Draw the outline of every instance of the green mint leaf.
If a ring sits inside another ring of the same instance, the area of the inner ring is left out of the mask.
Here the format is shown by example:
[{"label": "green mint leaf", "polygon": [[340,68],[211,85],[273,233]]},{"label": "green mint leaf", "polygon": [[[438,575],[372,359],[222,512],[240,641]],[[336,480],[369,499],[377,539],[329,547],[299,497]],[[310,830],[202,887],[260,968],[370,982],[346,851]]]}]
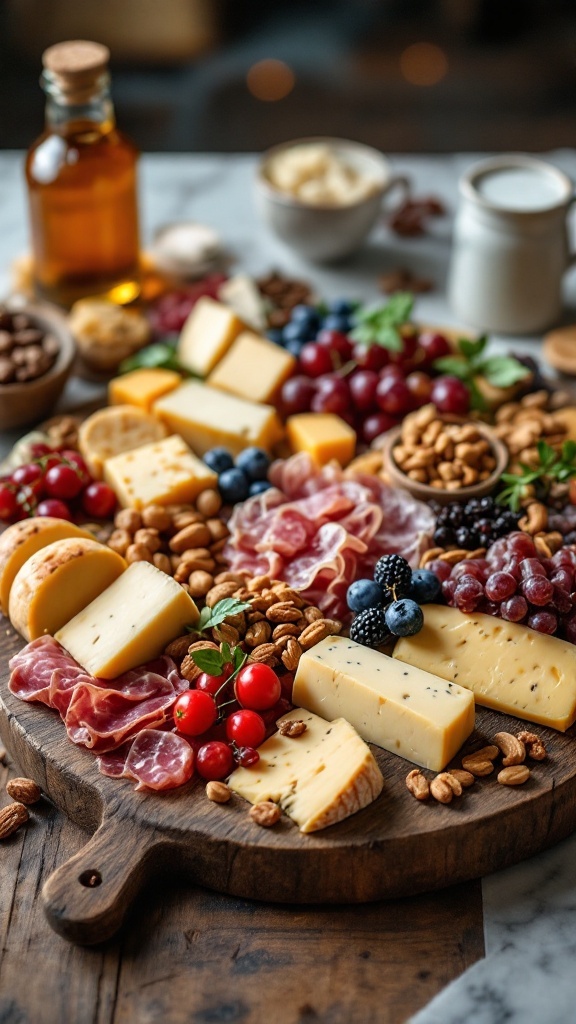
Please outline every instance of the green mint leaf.
[{"label": "green mint leaf", "polygon": [[234,648],[233,655],[233,660],[234,668],[236,671],[243,665],[245,661],[247,656],[242,650],[239,646]]},{"label": "green mint leaf", "polygon": [[360,323],[349,332],[349,336],[352,341],[359,344],[368,345],[372,344],[374,337],[374,328],[365,323]]},{"label": "green mint leaf", "polygon": [[573,463],[576,456],[576,441],[571,440],[563,441],[561,453],[561,458],[564,463]]},{"label": "green mint leaf", "polygon": [[148,346],[126,359],[120,364],[119,373],[122,374],[141,368],[160,368],[170,369],[182,372],[182,368],[176,356],[174,347],[166,343],[159,342]]},{"label": "green mint leaf", "polygon": [[232,652],[230,645],[226,642],[221,642],[220,649],[224,663],[231,663],[233,659]]},{"label": "green mint leaf", "polygon": [[443,373],[458,377],[461,381],[468,382],[471,375],[469,367],[465,360],[461,357],[455,356],[445,356],[435,360],[433,364],[434,369],[438,370]]},{"label": "green mint leaf", "polygon": [[478,411],[485,411],[487,408],[487,403],[481,391],[478,387],[473,377],[471,377],[466,383],[470,391],[470,400],[471,408]]},{"label": "green mint leaf", "polygon": [[556,461],[557,457],[554,449],[543,440],[537,442],[537,448],[539,460],[542,466],[548,467]]},{"label": "green mint leaf", "polygon": [[408,321],[411,315],[414,303],[414,294],[406,292],[398,292],[390,298],[383,311],[387,318],[389,323],[400,326]]},{"label": "green mint leaf", "polygon": [[213,649],[200,649],[192,652],[191,657],[195,664],[204,672],[211,676],[219,676],[222,672],[225,661],[220,651]]},{"label": "green mint leaf", "polygon": [[474,340],[464,338],[458,339],[457,346],[462,355],[469,359],[479,356],[484,350],[488,340],[486,335]]},{"label": "green mint leaf", "polygon": [[496,355],[485,359],[478,365],[478,369],[493,387],[506,388],[529,376],[530,371],[517,360],[513,357]]},{"label": "green mint leaf", "polygon": [[400,352],[403,350],[403,341],[401,336],[393,326],[388,325],[379,328],[374,340],[375,343],[391,351]]},{"label": "green mint leaf", "polygon": [[202,628],[205,630],[220,625],[228,617],[250,608],[249,604],[233,598],[227,598],[217,602],[213,608],[209,609],[209,614]]},{"label": "green mint leaf", "polygon": [[411,293],[396,293],[384,306],[361,308],[355,313],[356,325],[350,333],[351,340],[363,344],[378,344],[393,351],[402,351],[402,339],[397,329],[409,321],[413,306],[414,297]]}]

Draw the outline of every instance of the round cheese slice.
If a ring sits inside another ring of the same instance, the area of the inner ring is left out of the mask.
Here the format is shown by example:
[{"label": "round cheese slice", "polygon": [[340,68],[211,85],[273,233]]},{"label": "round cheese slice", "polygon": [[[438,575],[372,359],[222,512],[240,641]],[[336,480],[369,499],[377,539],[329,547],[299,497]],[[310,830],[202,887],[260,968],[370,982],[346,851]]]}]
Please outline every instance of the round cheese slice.
[{"label": "round cheese slice", "polygon": [[78,442],[80,450],[93,477],[101,480],[103,473],[103,465],[107,459],[133,449],[162,440],[167,435],[167,430],[157,418],[132,405],[117,405],[97,411],[85,420],[79,428]]},{"label": "round cheese slice", "polygon": [[46,634],[53,635],[120,576],[126,567],[125,559],[94,539],[70,538],[53,542],[33,554],[18,571],[12,585],[9,600],[9,617],[14,626],[28,642]]},{"label": "round cheese slice", "polygon": [[15,523],[8,527],[0,537],[0,609],[7,617],[10,592],[14,578],[24,563],[36,552],[53,542],[69,538],[80,538],[93,539],[89,532],[65,520],[52,517],[42,517],[38,516]]}]

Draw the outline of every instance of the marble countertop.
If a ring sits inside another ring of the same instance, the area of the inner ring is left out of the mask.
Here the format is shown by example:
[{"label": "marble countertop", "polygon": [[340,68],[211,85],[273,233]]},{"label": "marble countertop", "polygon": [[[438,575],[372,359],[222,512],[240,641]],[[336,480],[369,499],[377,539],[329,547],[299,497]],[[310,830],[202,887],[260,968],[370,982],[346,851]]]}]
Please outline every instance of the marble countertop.
[{"label": "marble countertop", "polygon": [[[257,218],[252,203],[253,156],[152,155],[142,158],[141,193],[144,244],[148,243],[158,226],[175,220],[193,219],[218,229],[238,268],[259,275],[275,268],[284,273],[309,278],[320,296],[376,299],[378,275],[403,265],[419,276],[432,278],[436,290],[418,299],[415,316],[425,322],[461,326],[445,303],[445,280],[449,260],[452,218],[457,202],[458,176],[476,159],[472,153],[447,156],[392,158],[394,169],[409,176],[417,195],[436,194],[445,202],[449,214],[432,222],[430,234],[418,239],[398,239],[381,226],[355,258],[332,268],[308,267],[271,236]],[[486,956],[440,994],[412,1020],[412,1024],[525,1024],[527,1020],[550,1024],[565,1024],[576,1019],[576,976],[573,965],[576,948],[576,834],[551,850],[515,867],[485,878],[482,882]],[[10,290],[10,261],[27,250],[27,226],[21,154],[3,152],[0,157],[0,296]],[[99,396],[103,389],[74,379],[69,383],[62,402],[65,408]],[[545,156],[576,180],[576,152],[563,150]],[[568,323],[576,318],[576,272],[565,280],[565,317]],[[514,349],[538,353],[538,339],[525,337],[512,340]],[[0,435],[0,450],[9,446],[10,434]],[[495,344],[502,348],[506,339],[496,337]]]}]

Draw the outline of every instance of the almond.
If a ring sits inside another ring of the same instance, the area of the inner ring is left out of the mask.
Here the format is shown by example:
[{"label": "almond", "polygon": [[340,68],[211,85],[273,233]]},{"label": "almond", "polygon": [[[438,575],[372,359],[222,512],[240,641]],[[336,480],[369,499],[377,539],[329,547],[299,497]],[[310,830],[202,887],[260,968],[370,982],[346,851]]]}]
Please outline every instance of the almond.
[{"label": "almond", "polygon": [[182,553],[188,549],[195,548],[206,547],[210,544],[212,537],[210,531],[204,523],[193,523],[183,528],[170,539],[169,544],[170,549],[176,553]]},{"label": "almond", "polygon": [[516,764],[504,768],[500,771],[497,777],[497,781],[501,784],[511,786],[520,785],[526,782],[530,776],[530,769],[524,764]]},{"label": "almond", "polygon": [[14,800],[26,805],[30,805],[35,803],[40,800],[42,794],[40,788],[33,779],[25,778],[15,778],[8,781],[6,786],[6,790],[9,796]]},{"label": "almond", "polygon": [[237,589],[237,584],[233,581],[218,584],[211,588],[206,595],[206,603],[211,609],[221,600],[232,597]]},{"label": "almond", "polygon": [[20,826],[28,820],[29,816],[27,808],[21,802],[16,802],[8,805],[0,810],[0,840],[6,838],[16,831]]},{"label": "almond", "polygon": [[418,800],[421,801],[428,799],[430,792],[430,785],[427,779],[419,769],[414,769],[406,776],[406,785],[411,794]]}]

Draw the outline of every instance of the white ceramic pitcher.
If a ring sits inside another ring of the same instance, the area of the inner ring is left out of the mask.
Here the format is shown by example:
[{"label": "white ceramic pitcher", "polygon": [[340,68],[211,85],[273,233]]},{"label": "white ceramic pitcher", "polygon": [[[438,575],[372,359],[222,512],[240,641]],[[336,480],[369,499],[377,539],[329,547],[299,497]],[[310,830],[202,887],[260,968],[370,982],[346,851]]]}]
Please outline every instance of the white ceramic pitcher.
[{"label": "white ceramic pitcher", "polygon": [[558,322],[562,307],[562,280],[564,273],[576,256],[568,250],[567,213],[574,199],[572,182],[562,171],[543,161],[524,155],[511,154],[498,156],[473,165],[460,181],[460,203],[455,222],[448,291],[451,307],[466,325],[479,329],[512,334],[536,333]]}]

